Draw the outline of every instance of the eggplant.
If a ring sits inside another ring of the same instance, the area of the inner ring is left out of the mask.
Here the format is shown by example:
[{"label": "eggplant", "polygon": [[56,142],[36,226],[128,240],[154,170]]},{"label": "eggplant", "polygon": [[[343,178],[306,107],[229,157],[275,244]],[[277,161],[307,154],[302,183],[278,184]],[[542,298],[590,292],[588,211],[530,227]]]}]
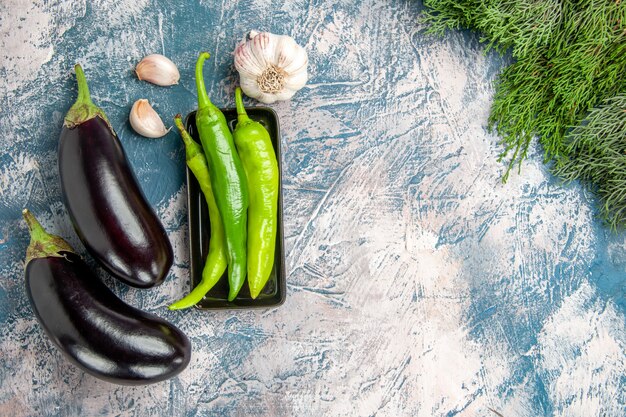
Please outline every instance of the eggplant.
[{"label": "eggplant", "polygon": [[189,340],[178,328],[158,317],[135,308],[123,302],[91,271],[89,267],[63,238],[47,233],[27,209],[23,213],[31,235],[31,242],[27,250],[25,272],[26,292],[38,320],[53,343],[76,365],[92,375],[112,383],[126,385],[144,385],[169,379],[184,370],[190,361],[191,347]]},{"label": "eggplant", "polygon": [[162,284],[173,262],[173,252],[165,230],[144,195],[133,172],[120,142],[103,111],[91,101],[89,90],[82,68],[77,63],[75,67],[78,86],[78,98],[66,115],[58,147],[58,163],[61,188],[65,205],[77,233],[87,250],[107,272],[128,285],[141,288],[147,288]]}]

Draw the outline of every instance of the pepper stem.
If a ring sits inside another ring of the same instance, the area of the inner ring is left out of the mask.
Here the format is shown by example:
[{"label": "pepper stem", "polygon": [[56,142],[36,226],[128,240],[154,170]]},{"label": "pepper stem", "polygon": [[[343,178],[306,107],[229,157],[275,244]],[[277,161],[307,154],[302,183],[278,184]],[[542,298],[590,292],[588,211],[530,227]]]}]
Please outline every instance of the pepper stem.
[{"label": "pepper stem", "polygon": [[174,119],[175,125],[179,131],[183,141],[186,145],[191,139],[183,124],[181,114],[177,114]]},{"label": "pepper stem", "polygon": [[174,119],[175,125],[179,131],[181,137],[184,144],[186,155],[186,160],[189,161],[194,157],[199,154],[203,154],[201,145],[194,141],[191,136],[185,128],[182,121],[182,116],[179,114],[177,114]]},{"label": "pepper stem", "polygon": [[196,84],[198,96],[198,108],[200,109],[208,107],[212,104],[208,96],[205,85],[204,80],[203,73],[203,69],[204,61],[210,57],[210,54],[207,52],[202,52],[199,56],[196,63],[195,72]]},{"label": "pepper stem", "polygon": [[28,227],[31,239],[30,243],[27,249],[26,256],[26,265],[32,259],[48,257],[62,257],[61,252],[75,252],[72,248],[65,240],[58,236],[47,233],[41,225],[28,209],[24,209],[22,213]]},{"label": "pepper stem", "polygon": [[65,117],[65,126],[69,128],[73,128],[97,116],[101,117],[110,126],[110,124],[103,110],[98,107],[92,102],[88,86],[85,75],[80,64],[76,64],[74,68],[76,73],[76,77],[78,86],[78,96],[76,102],[71,107]]},{"label": "pepper stem", "polygon": [[250,121],[249,117],[248,116],[243,103],[242,91],[240,87],[237,87],[235,91],[235,99],[238,118],[238,123],[244,123]]}]

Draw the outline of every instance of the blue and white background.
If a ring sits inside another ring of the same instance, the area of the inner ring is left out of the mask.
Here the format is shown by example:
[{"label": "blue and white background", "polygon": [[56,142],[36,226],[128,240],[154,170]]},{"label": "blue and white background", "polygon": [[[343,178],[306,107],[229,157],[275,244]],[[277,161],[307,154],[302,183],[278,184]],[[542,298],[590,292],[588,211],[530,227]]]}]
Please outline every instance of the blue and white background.
[{"label": "blue and white background", "polygon": [[[612,233],[596,219],[596,200],[576,183],[564,187],[548,173],[538,147],[506,185],[499,182],[505,167],[496,160],[502,148],[486,127],[496,76],[509,59],[484,50],[476,33],[452,32],[441,38],[426,37],[418,20],[422,4],[412,0],[255,0],[176,2],[152,0],[70,0],[50,1],[2,0],[0,14],[0,415],[13,416],[183,416],[626,416],[626,233]],[[20,211],[28,206],[50,231],[62,236],[84,255],[61,201],[55,153],[64,115],[77,94],[72,68],[77,61],[85,68],[94,101],[104,109],[121,140],[144,191],[165,225],[175,249],[175,263],[164,285],[150,290],[131,289],[98,272],[126,302],[171,320],[192,338],[194,356],[187,370],[172,380],[144,387],[118,387],[98,380],[70,365],[45,337],[27,301],[23,281],[24,257],[29,238]],[[132,102],[147,97],[169,126],[175,113],[189,113],[197,104],[192,65],[201,49],[213,53],[205,71],[210,96],[218,106],[231,106],[237,78],[232,55],[235,45],[251,29],[291,35],[309,51],[309,84],[290,101],[274,105],[282,126],[283,167],[288,295],[283,307],[261,311],[169,312],[165,306],[188,291],[188,242],[183,148],[174,131],[162,139],[145,139],[133,133],[127,121]],[[164,53],[180,67],[181,84],[166,89],[138,81],[131,69],[149,53]]]}]

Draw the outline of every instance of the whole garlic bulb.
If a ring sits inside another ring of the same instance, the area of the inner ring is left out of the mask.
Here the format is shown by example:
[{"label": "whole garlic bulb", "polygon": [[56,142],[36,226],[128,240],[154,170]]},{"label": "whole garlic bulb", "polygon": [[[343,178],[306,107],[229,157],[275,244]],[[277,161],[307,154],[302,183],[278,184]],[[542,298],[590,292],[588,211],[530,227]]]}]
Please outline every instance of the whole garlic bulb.
[{"label": "whole garlic bulb", "polygon": [[178,83],[180,76],[179,72],[175,64],[168,58],[159,54],[152,54],[144,57],[137,65],[135,69],[136,74],[139,80],[143,80],[161,86],[170,86]]},{"label": "whole garlic bulb", "polygon": [[167,134],[171,128],[167,129],[162,120],[146,99],[138,99],[133,105],[129,117],[129,121],[133,129],[139,134],[145,137],[152,138],[158,138]]},{"label": "whole garlic bulb", "polygon": [[241,88],[245,94],[266,104],[290,99],[294,94],[306,84],[308,77],[307,71],[308,59],[307,52],[290,37],[285,35],[277,35],[266,32],[251,31],[247,37],[239,43],[234,52],[235,67],[239,73]]}]

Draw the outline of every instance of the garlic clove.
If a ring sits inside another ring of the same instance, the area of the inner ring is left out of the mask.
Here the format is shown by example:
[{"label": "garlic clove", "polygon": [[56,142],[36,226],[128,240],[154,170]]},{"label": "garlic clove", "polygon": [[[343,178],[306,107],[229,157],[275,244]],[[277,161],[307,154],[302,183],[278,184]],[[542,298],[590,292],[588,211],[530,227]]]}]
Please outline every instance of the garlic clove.
[{"label": "garlic clove", "polygon": [[263,63],[265,67],[274,64],[278,64],[276,57],[280,54],[281,36],[271,34],[266,32],[262,32],[255,37],[253,39],[254,48],[252,49],[256,56],[258,57],[259,61]]},{"label": "garlic clove", "polygon": [[306,73],[308,64],[308,58],[306,53],[302,48],[293,53],[293,59],[289,62],[282,66],[285,71],[289,74],[295,74],[303,72]]},{"label": "garlic clove", "polygon": [[240,85],[245,94],[250,97],[258,100],[261,95],[263,94],[260,89],[257,83],[255,78],[245,77],[241,77],[240,81]]},{"label": "garlic clove", "polygon": [[279,49],[280,53],[276,58],[277,65],[290,74],[304,70],[305,71],[308,64],[308,56],[305,49],[301,47],[291,38],[287,36],[283,36],[281,40],[281,44]]},{"label": "garlic clove", "polygon": [[162,120],[146,99],[138,99],[133,105],[129,117],[129,121],[133,129],[139,134],[145,137],[152,138],[158,138],[167,134],[171,128],[167,129]]},{"label": "garlic clove", "polygon": [[245,76],[253,78],[261,75],[265,67],[265,63],[261,60],[261,62],[255,55],[253,49],[253,43],[242,41],[237,47],[235,51],[235,59],[234,61],[237,71]]},{"label": "garlic clove", "polygon": [[164,56],[159,54],[152,54],[143,58],[136,66],[135,71],[139,80],[144,80],[160,86],[170,86],[178,83],[180,76],[179,72],[175,64],[171,60]]},{"label": "garlic clove", "polygon": [[270,94],[262,92],[261,92],[257,100],[265,104],[271,104],[277,101],[277,95],[275,94]]},{"label": "garlic clove", "polygon": [[293,96],[296,92],[296,90],[293,90],[286,88],[280,92],[274,95],[275,100],[278,101],[286,101],[292,98]]},{"label": "garlic clove", "polygon": [[285,85],[284,83],[285,88],[289,89],[294,91],[294,93],[302,88],[306,83],[308,79],[308,75],[306,71],[301,72],[297,72],[292,75],[288,75],[285,79]]}]

